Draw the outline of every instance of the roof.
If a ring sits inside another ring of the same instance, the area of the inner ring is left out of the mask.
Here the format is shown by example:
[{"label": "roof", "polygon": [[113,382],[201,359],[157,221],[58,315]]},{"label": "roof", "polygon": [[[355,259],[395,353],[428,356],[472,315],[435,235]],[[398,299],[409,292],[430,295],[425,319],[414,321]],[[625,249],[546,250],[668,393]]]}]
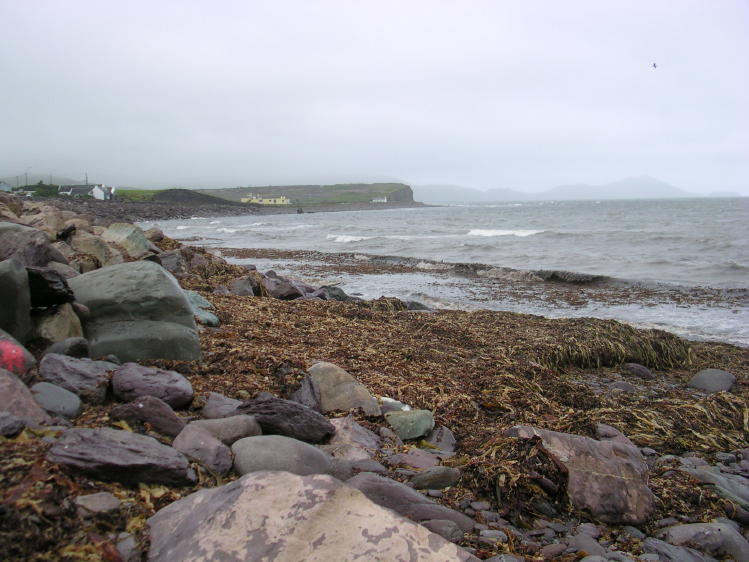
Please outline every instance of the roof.
[{"label": "roof", "polygon": [[68,193],[72,195],[88,195],[95,186],[96,185],[67,185],[63,186],[59,186],[58,193]]}]

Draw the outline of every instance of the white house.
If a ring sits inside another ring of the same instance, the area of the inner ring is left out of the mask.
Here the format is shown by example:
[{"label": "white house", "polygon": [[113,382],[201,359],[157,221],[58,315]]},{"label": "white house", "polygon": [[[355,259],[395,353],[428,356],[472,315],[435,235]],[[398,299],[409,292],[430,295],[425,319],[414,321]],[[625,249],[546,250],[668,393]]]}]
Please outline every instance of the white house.
[{"label": "white house", "polygon": [[95,185],[91,191],[91,195],[98,200],[109,200],[113,199],[114,193],[116,188],[112,186],[105,186],[102,184],[100,185]]},{"label": "white house", "polygon": [[99,200],[111,200],[113,197],[115,192],[115,188],[110,186],[106,186],[103,184],[88,184],[84,185],[67,185],[59,186],[57,194],[76,197],[79,196],[89,196]]}]

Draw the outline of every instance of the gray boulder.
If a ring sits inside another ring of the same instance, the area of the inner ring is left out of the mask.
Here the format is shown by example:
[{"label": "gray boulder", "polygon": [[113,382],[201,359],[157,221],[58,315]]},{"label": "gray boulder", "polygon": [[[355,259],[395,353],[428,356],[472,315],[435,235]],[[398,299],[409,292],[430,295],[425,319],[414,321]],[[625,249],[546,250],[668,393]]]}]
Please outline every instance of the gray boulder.
[{"label": "gray boulder", "polygon": [[168,251],[146,258],[151,261],[158,263],[177,278],[184,277],[188,272],[188,268],[180,249],[176,249]]},{"label": "gray boulder", "polygon": [[261,282],[268,295],[274,298],[284,300],[293,300],[301,297],[305,294],[298,284],[276,274],[274,271],[270,270],[265,275]]},{"label": "gray boulder", "polygon": [[238,414],[237,408],[242,405],[242,401],[226,397],[220,393],[210,392],[205,400],[205,403],[201,411],[201,415],[207,419],[215,419],[233,416]]},{"label": "gray boulder", "polygon": [[454,452],[456,447],[457,441],[452,431],[448,428],[444,426],[437,426],[424,440],[439,450],[447,452]]},{"label": "gray boulder", "polygon": [[715,522],[713,523],[699,523],[671,526],[659,532],[656,537],[676,546],[689,546],[709,555],[721,558],[731,557],[739,562],[749,562],[749,543],[736,529],[732,524]]},{"label": "gray boulder", "polygon": [[125,361],[136,361],[142,359],[157,359],[194,360],[200,358],[200,345],[191,308],[184,293],[173,276],[156,263],[145,261],[109,266],[68,280],[77,300],[90,309],[91,316],[86,325],[86,335],[90,344],[92,355],[97,356],[113,354]]},{"label": "gray boulder", "polygon": [[84,338],[80,337],[72,337],[52,344],[43,352],[43,356],[50,354],[58,354],[78,358],[86,358],[90,357],[88,341]]},{"label": "gray boulder", "polygon": [[142,396],[126,404],[121,404],[112,408],[110,412],[110,418],[114,420],[123,420],[131,424],[148,423],[156,431],[164,435],[175,437],[183,430],[186,424],[181,418],[177,416],[170,406],[159,398],[151,396]]},{"label": "gray boulder", "polygon": [[239,296],[261,296],[261,291],[259,279],[254,275],[247,275],[233,279],[228,285],[228,291],[232,294]]},{"label": "gray boulder", "polygon": [[655,554],[659,557],[656,559],[665,562],[717,562],[715,559],[691,548],[673,545],[658,539],[649,536],[642,544],[644,553]]},{"label": "gray boulder", "polygon": [[421,524],[431,531],[441,536],[451,542],[457,542],[463,539],[464,534],[460,527],[455,522],[448,520],[433,519],[431,520],[423,521]]},{"label": "gray boulder", "polygon": [[730,391],[733,387],[736,381],[736,377],[729,372],[717,369],[706,369],[699,372],[686,383],[689,387],[701,390],[707,393],[713,393],[723,391]]},{"label": "gray boulder", "polygon": [[244,402],[236,411],[239,413],[252,415],[260,426],[265,435],[282,435],[310,443],[318,443],[335,431],[333,425],[321,414],[299,403],[272,397],[264,397]]},{"label": "gray boulder", "polygon": [[0,222],[0,261],[15,257],[25,266],[45,267],[50,262],[56,262],[67,264],[65,257],[51,245],[48,235],[41,231],[27,226],[6,222]]},{"label": "gray boulder", "polygon": [[460,469],[442,466],[436,466],[427,469],[414,476],[412,480],[412,483],[416,489],[439,489],[455,485],[459,481],[461,474]]},{"label": "gray boulder", "polygon": [[131,258],[138,258],[149,252],[150,246],[149,242],[140,228],[130,223],[112,223],[101,235],[102,239],[109,243],[113,243],[126,252]]},{"label": "gray boulder", "polygon": [[190,290],[186,290],[185,293],[192,308],[193,313],[197,321],[201,324],[211,327],[218,327],[220,323],[218,317],[209,311],[214,308],[213,304],[196,292]]},{"label": "gray boulder", "polygon": [[241,438],[262,435],[262,429],[254,417],[250,415],[237,415],[229,417],[218,419],[197,420],[190,423],[207,431],[212,435],[223,443],[229,446]]},{"label": "gray boulder", "polygon": [[438,562],[479,560],[424,527],[372,503],[363,495],[329,476],[320,475],[300,476],[283,472],[261,472],[249,474],[236,481],[217,488],[203,489],[165,507],[148,520],[150,547],[148,559],[153,562],[171,562],[175,560],[234,560],[253,561],[282,560],[287,562],[377,560]]},{"label": "gray boulder", "polygon": [[399,438],[405,440],[418,438],[428,434],[433,430],[435,424],[432,412],[428,410],[410,410],[406,411],[393,411],[385,413],[385,419]]},{"label": "gray boulder", "polygon": [[83,330],[81,322],[71,303],[64,303],[39,310],[35,309],[32,315],[33,332],[34,338],[39,340],[46,345],[72,338],[79,338],[83,336]]},{"label": "gray boulder", "polygon": [[30,305],[31,299],[27,273],[23,264],[20,260],[13,258],[0,262],[0,295],[2,295],[3,303],[0,307],[0,329],[5,331],[21,342],[26,342],[31,330],[30,311]]},{"label": "gray boulder", "polygon": [[142,366],[131,362],[118,367],[112,377],[112,386],[114,395],[119,399],[125,401],[131,401],[143,396],[153,396],[162,400],[172,407],[177,408],[189,405],[193,398],[193,389],[191,383],[182,375],[177,372]]},{"label": "gray boulder", "polygon": [[646,367],[642,365],[635,363],[625,363],[621,366],[623,370],[633,375],[646,380],[651,380],[655,378],[654,374]]},{"label": "gray boulder", "polygon": [[299,388],[290,396],[291,400],[304,405],[316,411],[322,411],[320,389],[318,383],[307,374],[302,381]]},{"label": "gray boulder", "polygon": [[338,410],[347,411],[353,409],[360,408],[368,415],[380,415],[380,409],[377,401],[366,388],[347,372],[334,364],[325,362],[318,362],[308,370],[308,374],[317,384],[320,390],[320,395],[322,411],[327,412]]},{"label": "gray boulder", "polygon": [[7,438],[13,438],[19,434],[26,427],[26,423],[16,416],[6,411],[0,411],[0,435]]},{"label": "gray boulder", "polygon": [[41,382],[32,386],[30,390],[35,401],[48,413],[52,415],[71,419],[77,417],[81,411],[81,400],[77,395],[59,386],[46,382]]},{"label": "gray boulder", "polygon": [[41,378],[48,382],[55,384],[76,394],[87,402],[95,404],[103,403],[106,397],[106,393],[109,383],[109,373],[117,368],[116,364],[104,361],[95,361],[84,358],[77,358],[56,354],[45,355],[39,365],[39,374]]},{"label": "gray boulder", "polygon": [[1,368],[0,371],[0,412],[6,412],[23,421],[25,425],[36,426],[50,423],[51,419],[47,413],[40,407],[34,399],[30,391],[22,381],[14,374]]},{"label": "gray boulder", "polygon": [[371,455],[381,447],[382,443],[381,438],[373,432],[360,424],[350,415],[345,417],[332,419],[330,422],[333,427],[335,432],[329,441],[329,445],[336,446],[350,445],[364,449]]},{"label": "gray boulder", "polygon": [[23,376],[36,365],[36,361],[29,351],[11,335],[0,329],[0,369],[4,369],[16,375]]},{"label": "gray boulder", "polygon": [[196,479],[186,457],[171,447],[162,444],[150,437],[125,431],[104,428],[100,429],[73,428],[65,431],[54,444],[46,456],[49,462],[62,464],[103,480],[112,480],[127,483],[160,483],[178,486],[192,485]]},{"label": "gray boulder", "polygon": [[206,430],[191,423],[187,425],[174,440],[173,447],[190,458],[194,459],[213,472],[221,476],[227,474],[232,466],[232,454],[228,447]]},{"label": "gray boulder", "polygon": [[76,497],[74,502],[78,509],[80,515],[85,518],[94,516],[99,514],[112,512],[118,510],[121,505],[121,501],[111,493],[107,492],[100,492]]},{"label": "gray boulder", "polygon": [[234,469],[242,475],[252,472],[269,470],[290,472],[298,475],[321,474],[330,474],[332,470],[331,457],[313,446],[301,441],[280,435],[264,435],[239,439],[232,445],[231,449],[235,456],[234,461]]},{"label": "gray boulder", "polygon": [[44,307],[67,303],[74,301],[74,295],[67,282],[66,278],[60,273],[54,269],[46,267],[36,267],[28,266],[27,271],[32,307]]}]

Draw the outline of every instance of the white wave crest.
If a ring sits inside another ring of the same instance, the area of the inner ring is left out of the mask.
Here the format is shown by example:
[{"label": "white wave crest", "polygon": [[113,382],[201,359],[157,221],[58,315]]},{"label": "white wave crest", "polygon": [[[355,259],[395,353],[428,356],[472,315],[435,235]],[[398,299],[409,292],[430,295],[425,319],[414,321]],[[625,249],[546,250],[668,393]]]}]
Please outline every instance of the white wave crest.
[{"label": "white wave crest", "polygon": [[346,243],[357,242],[365,240],[371,239],[371,237],[362,236],[342,235],[328,234],[325,239],[338,243]]},{"label": "white wave crest", "polygon": [[208,224],[219,224],[223,221],[217,220],[213,221],[212,221]]},{"label": "white wave crest", "polygon": [[546,232],[543,230],[512,230],[490,229],[471,229],[467,235],[470,236],[493,237],[498,236],[510,236],[525,237]]},{"label": "white wave crest", "polygon": [[237,229],[227,228],[223,227],[225,228],[217,228],[216,231],[218,233],[229,233],[229,234],[238,232],[237,231]]},{"label": "white wave crest", "polygon": [[184,230],[192,227],[185,225],[178,225],[176,228],[176,230]]}]

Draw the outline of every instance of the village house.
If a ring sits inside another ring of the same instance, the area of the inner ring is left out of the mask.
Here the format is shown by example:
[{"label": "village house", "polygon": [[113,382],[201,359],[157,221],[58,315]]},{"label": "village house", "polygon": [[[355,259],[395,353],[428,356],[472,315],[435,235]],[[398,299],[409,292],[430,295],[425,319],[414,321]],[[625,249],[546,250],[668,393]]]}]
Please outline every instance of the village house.
[{"label": "village house", "polygon": [[252,203],[264,205],[290,205],[290,200],[287,196],[267,197],[250,193],[247,197],[241,199],[241,203]]},{"label": "village house", "polygon": [[110,186],[106,186],[102,184],[87,184],[85,185],[67,185],[59,186],[58,191],[58,195],[63,195],[75,197],[86,196],[90,196],[98,200],[112,200],[116,189]]}]

